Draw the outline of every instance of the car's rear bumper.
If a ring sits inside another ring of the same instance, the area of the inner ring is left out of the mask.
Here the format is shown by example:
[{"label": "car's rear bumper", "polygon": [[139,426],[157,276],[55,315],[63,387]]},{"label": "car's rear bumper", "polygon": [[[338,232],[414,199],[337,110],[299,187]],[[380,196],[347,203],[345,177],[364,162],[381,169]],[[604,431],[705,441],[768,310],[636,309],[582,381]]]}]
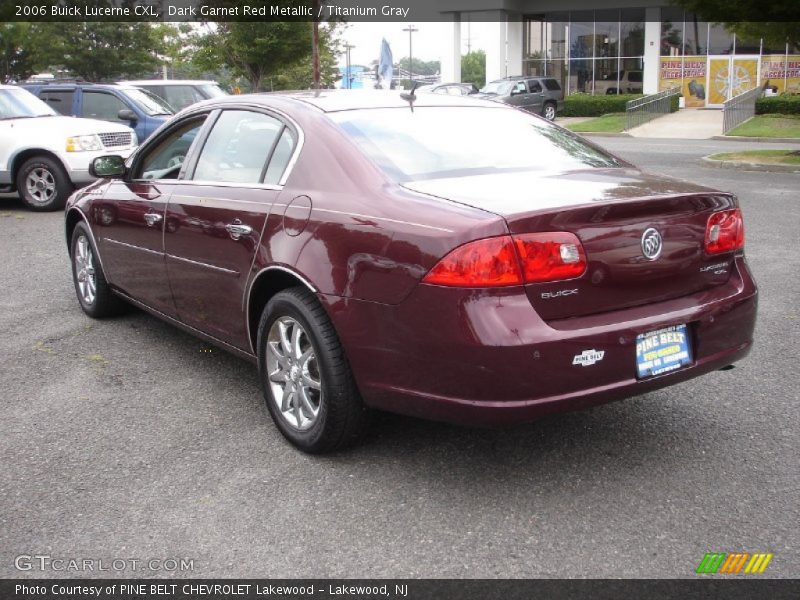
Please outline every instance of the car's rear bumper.
[{"label": "car's rear bumper", "polygon": [[[729,282],[711,289],[668,301],[584,317],[547,322],[541,321],[521,288],[488,291],[445,288],[421,285],[403,302],[397,306],[322,297],[340,335],[365,402],[380,409],[440,420],[495,427],[534,419],[550,413],[573,410],[652,391],[725,367],[745,357],[751,349],[756,316],[757,290],[743,257],[738,257]],[[686,368],[646,380],[636,379],[635,345],[636,335],[671,325],[689,324],[695,362]],[[573,358],[587,350],[604,351],[603,359],[590,366],[574,365]]]}]

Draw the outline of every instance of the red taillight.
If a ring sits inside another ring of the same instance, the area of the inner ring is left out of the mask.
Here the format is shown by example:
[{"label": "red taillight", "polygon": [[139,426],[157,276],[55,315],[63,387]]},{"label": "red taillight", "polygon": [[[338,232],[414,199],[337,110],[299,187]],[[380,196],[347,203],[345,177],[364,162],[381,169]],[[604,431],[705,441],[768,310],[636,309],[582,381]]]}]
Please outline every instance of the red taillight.
[{"label": "red taillight", "polygon": [[442,259],[422,281],[431,284],[460,287],[494,287],[518,285],[523,283],[546,282],[579,277],[585,272],[587,264],[584,249],[575,234],[563,232],[547,232],[488,238],[469,243],[455,249]]},{"label": "red taillight", "polygon": [[705,237],[705,249],[708,254],[716,254],[741,249],[744,245],[744,226],[741,212],[739,208],[713,213],[708,219]]},{"label": "red taillight", "polygon": [[461,287],[488,287],[518,285],[522,283],[519,263],[514,248],[514,244],[510,236],[503,236],[475,241],[456,248],[441,260],[422,281],[437,285]]},{"label": "red taillight", "polygon": [[523,270],[523,276],[526,283],[555,281],[579,277],[585,272],[587,265],[585,253],[581,243],[575,234],[564,232],[544,232],[518,235],[514,236],[516,248],[519,255]]}]

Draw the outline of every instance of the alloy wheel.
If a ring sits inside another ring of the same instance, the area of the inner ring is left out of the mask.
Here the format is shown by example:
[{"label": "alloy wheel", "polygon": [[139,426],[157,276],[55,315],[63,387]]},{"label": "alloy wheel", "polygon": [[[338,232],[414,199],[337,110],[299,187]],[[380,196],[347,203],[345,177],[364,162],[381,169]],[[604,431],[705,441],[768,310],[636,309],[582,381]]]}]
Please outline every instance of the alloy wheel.
[{"label": "alloy wheel", "polygon": [[96,285],[97,283],[92,248],[86,236],[82,235],[78,238],[75,248],[74,257],[75,272],[79,290],[81,297],[86,304],[90,305],[94,303],[96,296]]},{"label": "alloy wheel", "polygon": [[56,193],[56,182],[52,172],[45,167],[36,167],[29,172],[25,180],[25,186],[30,197],[37,203],[45,204],[51,200]]},{"label": "alloy wheel", "polygon": [[556,116],[556,112],[555,108],[551,105],[547,105],[545,108],[545,115],[544,115],[546,119],[552,121],[554,120]]},{"label": "alloy wheel", "polygon": [[321,376],[316,352],[310,338],[301,324],[292,317],[284,316],[277,319],[270,328],[267,341],[266,361],[267,383],[273,401],[284,421],[293,428],[302,431],[310,429],[318,419],[323,393]]}]

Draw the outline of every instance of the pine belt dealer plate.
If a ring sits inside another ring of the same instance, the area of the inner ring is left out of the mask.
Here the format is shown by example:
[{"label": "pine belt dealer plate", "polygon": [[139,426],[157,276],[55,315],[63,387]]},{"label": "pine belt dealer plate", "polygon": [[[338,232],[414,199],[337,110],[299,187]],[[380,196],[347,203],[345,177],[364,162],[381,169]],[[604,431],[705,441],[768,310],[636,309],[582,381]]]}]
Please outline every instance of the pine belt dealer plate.
[{"label": "pine belt dealer plate", "polygon": [[685,367],[693,362],[691,346],[687,324],[677,325],[638,335],[636,339],[636,356],[637,378],[643,379],[663,374]]}]

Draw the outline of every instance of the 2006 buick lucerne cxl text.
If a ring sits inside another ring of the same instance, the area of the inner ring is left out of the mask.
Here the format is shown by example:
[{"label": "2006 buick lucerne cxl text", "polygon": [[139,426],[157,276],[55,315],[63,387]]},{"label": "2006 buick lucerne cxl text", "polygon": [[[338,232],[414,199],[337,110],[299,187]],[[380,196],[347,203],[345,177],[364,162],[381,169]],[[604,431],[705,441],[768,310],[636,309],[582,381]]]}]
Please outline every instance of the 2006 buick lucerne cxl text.
[{"label": "2006 buick lucerne cxl text", "polygon": [[370,408],[474,425],[501,426],[636,395],[729,366],[750,352],[756,315],[757,291],[745,260],[742,216],[735,196],[673,179],[645,174],[572,133],[525,112],[492,102],[432,94],[416,97],[389,91],[324,91],[230,97],[206,101],[183,110],[125,161],[113,156],[94,159],[93,175],[103,178],[72,196],[66,210],[66,233],[79,304],[90,317],[106,317],[131,303],[257,364],[268,409],[283,435],[305,452],[328,452],[353,442],[365,428]]}]

